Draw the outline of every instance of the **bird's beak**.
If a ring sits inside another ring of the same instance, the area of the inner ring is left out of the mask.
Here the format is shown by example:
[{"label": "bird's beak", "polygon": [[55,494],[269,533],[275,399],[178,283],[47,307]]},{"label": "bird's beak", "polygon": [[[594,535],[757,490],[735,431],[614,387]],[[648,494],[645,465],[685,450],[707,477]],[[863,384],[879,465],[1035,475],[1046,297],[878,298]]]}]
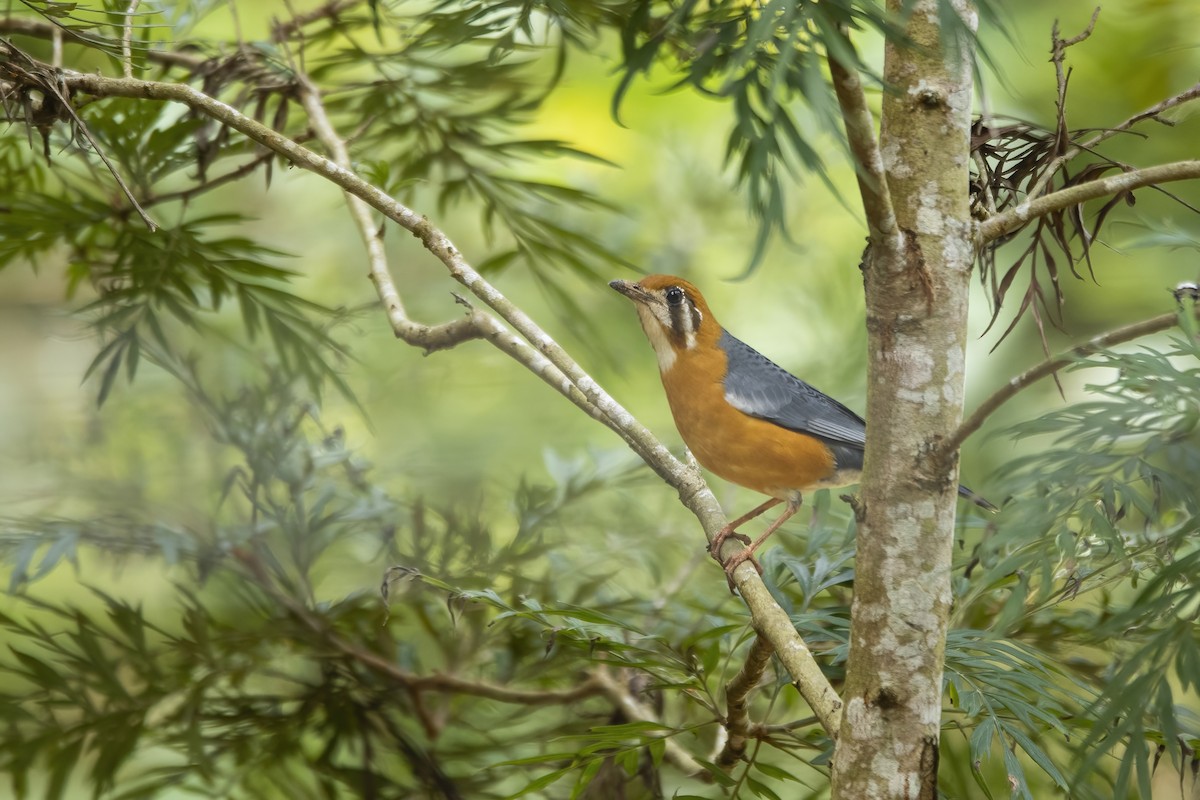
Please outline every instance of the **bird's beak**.
[{"label": "bird's beak", "polygon": [[645,304],[652,302],[654,297],[651,293],[635,282],[624,280],[614,280],[609,283],[611,288],[624,295],[636,303]]}]

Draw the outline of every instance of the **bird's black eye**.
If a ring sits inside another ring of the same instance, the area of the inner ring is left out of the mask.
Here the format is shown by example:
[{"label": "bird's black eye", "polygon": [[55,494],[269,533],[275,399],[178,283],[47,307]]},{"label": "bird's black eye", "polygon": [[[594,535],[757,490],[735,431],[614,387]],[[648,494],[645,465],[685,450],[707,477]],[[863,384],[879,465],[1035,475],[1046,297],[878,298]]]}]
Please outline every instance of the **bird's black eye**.
[{"label": "bird's black eye", "polygon": [[674,306],[678,306],[682,304],[685,296],[683,290],[678,287],[672,286],[666,290],[666,298],[669,305]]}]

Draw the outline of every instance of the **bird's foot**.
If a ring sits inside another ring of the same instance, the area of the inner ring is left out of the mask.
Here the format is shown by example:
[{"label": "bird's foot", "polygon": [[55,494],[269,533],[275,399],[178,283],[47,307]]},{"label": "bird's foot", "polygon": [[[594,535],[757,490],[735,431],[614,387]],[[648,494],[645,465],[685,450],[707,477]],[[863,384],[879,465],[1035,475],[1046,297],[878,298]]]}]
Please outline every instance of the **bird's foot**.
[{"label": "bird's foot", "polygon": [[710,555],[719,563],[723,563],[720,554],[721,548],[726,540],[732,538],[746,545],[750,545],[752,540],[748,536],[736,532],[731,526],[727,526],[719,531],[713,538],[707,548]]},{"label": "bird's foot", "polygon": [[754,566],[760,576],[763,574],[763,568],[759,561],[754,557],[754,549],[749,546],[733,555],[721,564],[724,569],[731,594],[736,594],[736,587],[733,580],[733,573],[743,562],[748,561]]}]

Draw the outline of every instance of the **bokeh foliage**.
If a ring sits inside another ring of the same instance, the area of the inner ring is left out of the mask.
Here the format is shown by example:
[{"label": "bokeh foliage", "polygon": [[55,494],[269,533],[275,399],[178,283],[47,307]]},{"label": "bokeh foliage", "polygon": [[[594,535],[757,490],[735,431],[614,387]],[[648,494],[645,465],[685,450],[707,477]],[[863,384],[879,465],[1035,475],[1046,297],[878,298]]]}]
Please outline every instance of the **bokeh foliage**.
[{"label": "bokeh foliage", "polygon": [[[830,745],[782,675],[753,696],[754,739],[745,764],[686,777],[667,753],[667,740],[707,763],[719,744],[723,686],[737,670],[751,634],[743,611],[660,486],[608,437],[563,446],[547,432],[577,430],[487,375],[496,363],[465,348],[379,379],[399,358],[369,297],[357,241],[340,238],[325,284],[311,277],[313,256],[254,222],[261,201],[319,230],[345,214],[337,202],[237,135],[168,105],[110,98],[81,105],[77,122],[45,95],[5,94],[11,125],[0,133],[0,263],[8,277],[30,265],[90,327],[89,391],[113,430],[69,446],[56,501],[2,520],[0,547],[7,568],[0,753],[15,792],[35,796],[449,797],[823,796]],[[693,3],[334,3],[302,7],[298,25],[284,3],[228,19],[214,3],[180,3],[140,12],[131,31],[136,75],[192,83],[302,142],[314,144],[295,95],[300,69],[316,82],[363,175],[453,232],[475,264],[600,353],[618,345],[646,357],[631,319],[600,325],[593,300],[603,277],[627,265],[676,265],[729,278],[755,262],[782,287],[758,298],[819,314],[835,300],[862,242],[850,227],[835,247],[810,234],[822,205],[794,189],[797,177],[814,174],[846,192],[835,108],[823,75],[823,48],[856,63],[837,27],[849,23],[863,52],[893,25],[874,3]],[[1155,349],[1096,354],[1078,368],[1100,378],[1067,407],[1029,409],[1021,425],[990,440],[1022,446],[984,490],[1006,506],[994,521],[964,512],[954,625],[948,646],[942,788],[949,796],[1149,796],[1161,764],[1192,770],[1199,741],[1196,559],[1200,373],[1187,298],[1179,332]],[[571,82],[606,68],[617,73],[585,102],[636,126],[652,104],[695,102],[644,90],[689,88],[716,102],[703,123],[720,131],[695,163],[653,154],[670,188],[609,189],[599,175],[613,154],[538,132]],[[764,559],[767,582],[836,682],[845,659],[853,581],[853,522],[843,503],[821,492]],[[48,62],[54,28],[64,31],[64,65],[118,74],[125,6],[27,1],[7,15],[15,47]],[[696,232],[740,227],[739,252],[714,270]],[[785,232],[802,255],[835,254],[798,277],[774,234]],[[755,219],[733,223],[720,181],[742,187]],[[135,440],[147,463],[112,456],[81,464],[80,452],[112,454],[123,437]],[[417,249],[388,242],[405,278],[427,261]],[[29,64],[7,49],[0,80],[19,80]],[[152,233],[116,183],[115,172],[160,228]],[[658,719],[632,720],[614,697],[634,698]],[[518,427],[523,456],[496,427]],[[374,446],[365,419],[394,440]],[[851,330],[856,305],[834,305]],[[829,370],[853,367],[832,349]],[[410,279],[417,298],[434,279]],[[1052,106],[1036,130],[1055,129]]]}]

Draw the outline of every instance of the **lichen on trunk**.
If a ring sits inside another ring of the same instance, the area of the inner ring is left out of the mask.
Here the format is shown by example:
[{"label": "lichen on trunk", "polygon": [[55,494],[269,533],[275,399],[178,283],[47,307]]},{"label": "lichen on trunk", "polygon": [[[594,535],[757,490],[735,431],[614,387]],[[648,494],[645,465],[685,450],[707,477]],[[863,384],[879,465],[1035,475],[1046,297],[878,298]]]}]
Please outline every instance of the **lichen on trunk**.
[{"label": "lichen on trunk", "polygon": [[[937,442],[952,433],[962,417],[968,285],[974,253],[967,195],[972,75],[972,33],[976,25],[975,9],[963,0],[951,3],[962,25],[946,31],[937,0],[913,3],[905,24],[909,43],[889,40],[885,57],[885,83],[880,139],[886,180],[897,227],[894,236],[873,238],[865,265],[867,321],[869,339],[868,438],[860,517],[851,641],[843,723],[833,763],[834,798],[935,798],[936,792],[943,661],[950,604],[950,562],[956,505],[957,465],[931,457]],[[889,7],[900,15],[902,2],[891,0]]]}]

